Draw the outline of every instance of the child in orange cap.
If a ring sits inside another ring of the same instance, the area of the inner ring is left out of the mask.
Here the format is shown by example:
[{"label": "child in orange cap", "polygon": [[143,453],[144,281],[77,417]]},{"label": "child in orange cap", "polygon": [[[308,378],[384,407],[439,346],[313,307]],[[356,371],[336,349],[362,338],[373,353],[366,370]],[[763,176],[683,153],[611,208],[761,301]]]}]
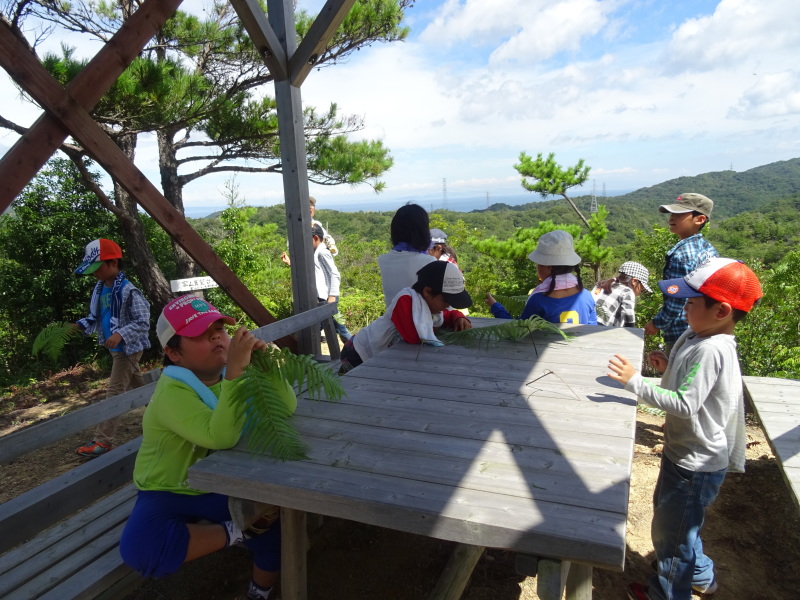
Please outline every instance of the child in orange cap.
[{"label": "child in orange cap", "polygon": [[731,259],[714,257],[684,277],[658,282],[666,298],[685,299],[684,312],[689,328],[679,337],[668,358],[663,351],[650,352],[647,362],[663,373],[660,386],[647,382],[623,356],[616,355],[611,359],[609,376],[625,385],[625,389],[638,395],[641,401],[666,411],[665,441],[660,470],[654,494],[654,516],[651,530],[656,559],[656,572],[647,586],[634,582],[627,589],[629,600],[690,600],[693,590],[701,594],[713,594],[718,588],[712,559],[705,555],[700,535],[707,507],[715,500],[727,471],[743,472],[745,464],[745,428],[742,380],[733,333],[737,322],[744,318],[762,296],[761,286],[755,274],[744,263]]},{"label": "child in orange cap", "polygon": [[[144,350],[150,348],[149,333],[150,305],[140,290],[130,283],[121,269],[122,251],[118,244],[109,239],[97,239],[86,245],[84,259],[74,272],[80,275],[93,275],[97,281],[90,299],[88,316],[78,321],[76,325],[86,335],[97,334],[98,344],[107,347],[113,359],[106,397],[112,397],[143,385],[143,379],[139,364]],[[92,458],[110,451],[120,418],[116,417],[98,425],[92,441],[77,448],[76,453],[85,457]]]}]

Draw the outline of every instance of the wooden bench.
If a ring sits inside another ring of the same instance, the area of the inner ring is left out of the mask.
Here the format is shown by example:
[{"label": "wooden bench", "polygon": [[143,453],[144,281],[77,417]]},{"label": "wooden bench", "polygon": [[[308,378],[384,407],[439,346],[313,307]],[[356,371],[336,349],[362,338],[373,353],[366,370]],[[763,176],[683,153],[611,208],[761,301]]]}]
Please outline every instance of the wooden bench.
[{"label": "wooden bench", "polygon": [[800,380],[743,376],[746,400],[750,403],[760,422],[763,430],[782,472],[796,505],[800,510]]},{"label": "wooden bench", "polygon": [[[131,482],[136,453],[141,443],[140,437],[106,454],[90,460],[51,480],[0,505],[0,600],[37,599],[69,600],[79,598],[112,598],[127,594],[144,580],[123,563],[118,548],[122,531],[135,501],[136,489]],[[0,438],[0,465],[12,462],[15,458],[148,404],[161,369],[144,373],[148,382],[143,387],[109,398],[66,415]],[[252,332],[263,341],[273,341],[306,328],[322,323],[329,341],[331,368],[338,366],[339,347],[331,318],[337,311],[336,304],[328,304],[257,329]]]}]

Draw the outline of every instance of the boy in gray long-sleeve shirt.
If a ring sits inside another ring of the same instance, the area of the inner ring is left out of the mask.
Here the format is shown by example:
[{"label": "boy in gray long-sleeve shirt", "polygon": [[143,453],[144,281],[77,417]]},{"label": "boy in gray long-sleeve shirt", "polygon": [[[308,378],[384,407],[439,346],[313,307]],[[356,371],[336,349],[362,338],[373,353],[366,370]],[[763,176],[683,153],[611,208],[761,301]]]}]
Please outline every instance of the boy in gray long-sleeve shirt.
[{"label": "boy in gray long-sleeve shirt", "polygon": [[754,273],[741,262],[725,258],[712,258],[684,277],[658,282],[666,297],[686,299],[684,312],[690,327],[677,341],[669,357],[660,351],[649,353],[648,362],[663,374],[660,386],[648,383],[623,356],[617,355],[609,362],[609,376],[625,385],[626,390],[636,393],[642,401],[667,412],[663,457],[654,495],[654,515],[651,529],[658,571],[646,586],[634,582],[627,589],[630,600],[689,600],[693,591],[712,595],[717,589],[713,562],[704,554],[700,533],[707,508],[715,499],[727,471],[744,472],[745,436],[742,382],[733,334],[736,325],[752,308],[763,293]]}]

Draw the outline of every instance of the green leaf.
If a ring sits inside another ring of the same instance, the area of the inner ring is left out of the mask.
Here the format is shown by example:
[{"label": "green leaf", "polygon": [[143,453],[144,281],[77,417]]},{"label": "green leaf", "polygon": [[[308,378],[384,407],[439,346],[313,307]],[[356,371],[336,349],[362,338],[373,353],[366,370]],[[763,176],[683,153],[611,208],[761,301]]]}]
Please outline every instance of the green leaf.
[{"label": "green leaf", "polygon": [[455,332],[449,332],[439,335],[447,343],[464,345],[468,347],[484,345],[488,346],[499,341],[515,341],[536,331],[541,331],[547,333],[556,333],[566,339],[571,337],[555,325],[537,316],[533,316],[528,319],[503,319],[501,323],[485,327],[481,327]]},{"label": "green leaf", "polygon": [[292,387],[306,391],[311,399],[337,401],[345,394],[338,376],[308,355],[294,355],[291,351],[270,346],[263,352],[255,352],[240,384],[234,392],[235,397],[246,404],[246,415],[244,431],[248,438],[248,448],[255,454],[268,455],[281,461],[307,459],[307,446],[291,423],[294,405],[289,396],[294,394]]},{"label": "green leaf", "polygon": [[55,362],[68,340],[79,332],[73,323],[57,322],[48,325],[37,335],[33,342],[32,353],[35,356],[42,353]]}]

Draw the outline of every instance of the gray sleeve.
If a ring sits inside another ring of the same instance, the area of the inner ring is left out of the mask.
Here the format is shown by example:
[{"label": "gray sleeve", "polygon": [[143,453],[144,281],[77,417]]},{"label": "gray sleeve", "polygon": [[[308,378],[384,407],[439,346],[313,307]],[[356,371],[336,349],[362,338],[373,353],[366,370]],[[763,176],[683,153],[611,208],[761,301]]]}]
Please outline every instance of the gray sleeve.
[{"label": "gray sleeve", "polygon": [[661,381],[670,388],[650,383],[637,374],[626,384],[626,389],[636,394],[644,402],[680,418],[687,418],[697,414],[717,382],[721,359],[713,346],[701,345],[690,349],[681,359],[682,364],[678,365],[674,374],[666,381]]}]

